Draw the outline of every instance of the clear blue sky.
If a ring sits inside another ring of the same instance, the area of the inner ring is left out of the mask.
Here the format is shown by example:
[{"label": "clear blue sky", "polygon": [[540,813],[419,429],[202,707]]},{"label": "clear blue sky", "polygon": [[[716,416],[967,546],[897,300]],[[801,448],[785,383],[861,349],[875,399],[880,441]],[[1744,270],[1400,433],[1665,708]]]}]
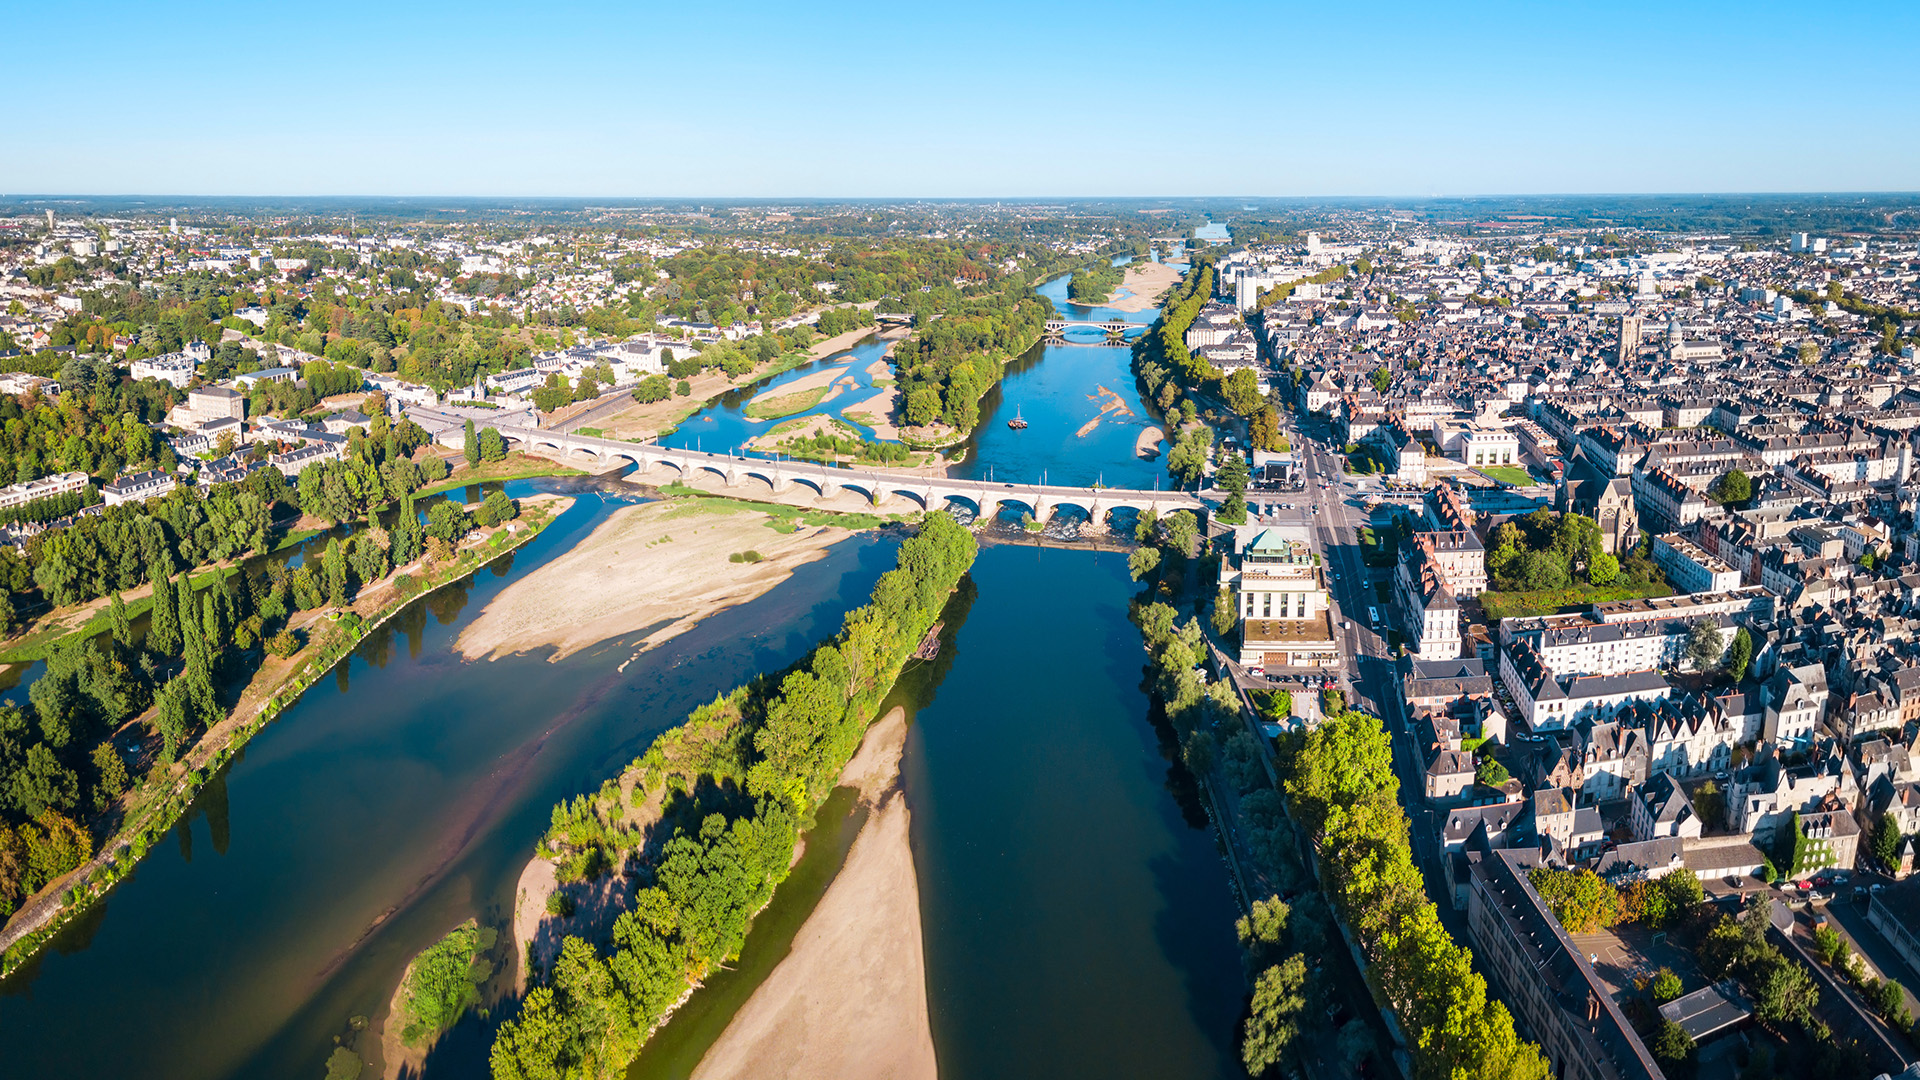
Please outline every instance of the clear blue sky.
[{"label": "clear blue sky", "polygon": [[915,4],[340,2],[322,5],[4,0],[8,48],[0,193],[772,196],[1275,195],[1920,190],[1920,81],[1914,77],[1920,3],[1610,2],[1060,5],[990,2]]}]

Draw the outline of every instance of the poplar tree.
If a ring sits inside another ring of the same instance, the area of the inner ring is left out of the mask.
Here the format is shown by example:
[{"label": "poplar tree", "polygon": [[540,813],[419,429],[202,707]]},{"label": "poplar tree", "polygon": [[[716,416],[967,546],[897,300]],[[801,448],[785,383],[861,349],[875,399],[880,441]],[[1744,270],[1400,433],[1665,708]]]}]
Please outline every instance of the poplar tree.
[{"label": "poplar tree", "polygon": [[123,649],[129,649],[134,645],[130,622],[125,603],[120,593],[117,591],[113,593],[109,609],[113,641]]},{"label": "poplar tree", "polygon": [[210,655],[215,655],[224,648],[226,637],[224,622],[221,616],[220,606],[212,589],[202,595],[201,612],[201,622],[207,649]]},{"label": "poplar tree", "polygon": [[330,605],[336,608],[344,608],[347,604],[347,574],[348,570],[345,549],[339,537],[334,537],[330,541],[323,557],[323,567],[327,581]]},{"label": "poplar tree", "polygon": [[170,657],[178,654],[181,646],[181,635],[172,582],[165,574],[158,574],[152,578],[152,605],[146,644],[151,651],[163,657]]},{"label": "poplar tree", "polygon": [[467,419],[464,424],[463,435],[463,446],[464,458],[470,467],[478,465],[480,458],[480,450],[474,424],[471,419]]},{"label": "poplar tree", "polygon": [[175,590],[174,603],[183,649],[186,644],[199,636],[198,609],[194,601],[195,594],[192,588],[190,572],[183,571],[175,581]]}]

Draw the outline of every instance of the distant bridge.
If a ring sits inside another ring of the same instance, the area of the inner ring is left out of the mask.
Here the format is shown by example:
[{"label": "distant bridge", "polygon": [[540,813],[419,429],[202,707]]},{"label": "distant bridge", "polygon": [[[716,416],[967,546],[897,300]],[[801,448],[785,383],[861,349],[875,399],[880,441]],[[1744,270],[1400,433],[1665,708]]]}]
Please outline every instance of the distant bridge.
[{"label": "distant bridge", "polygon": [[1147,329],[1146,325],[1115,320],[1101,322],[1059,319],[1049,319],[1045,324],[1045,336],[1049,338],[1063,338],[1067,330],[1074,329],[1090,329],[1102,331],[1110,339],[1122,338],[1130,331]]},{"label": "distant bridge", "polygon": [[[1209,508],[1202,500],[1186,492],[1005,483],[956,479],[905,471],[841,468],[809,462],[743,457],[619,441],[548,430],[481,422],[521,445],[524,450],[567,463],[611,466],[621,461],[632,462],[639,477],[660,469],[671,469],[683,482],[707,472],[719,476],[730,489],[756,480],[774,494],[786,493],[797,484],[812,489],[823,499],[847,490],[860,492],[876,507],[901,498],[922,510],[944,509],[951,501],[968,505],[980,517],[992,516],[1002,505],[1023,508],[1043,523],[1064,506],[1084,511],[1090,521],[1101,523],[1116,508],[1165,513]],[[442,437],[459,439],[459,428],[451,428]]]}]

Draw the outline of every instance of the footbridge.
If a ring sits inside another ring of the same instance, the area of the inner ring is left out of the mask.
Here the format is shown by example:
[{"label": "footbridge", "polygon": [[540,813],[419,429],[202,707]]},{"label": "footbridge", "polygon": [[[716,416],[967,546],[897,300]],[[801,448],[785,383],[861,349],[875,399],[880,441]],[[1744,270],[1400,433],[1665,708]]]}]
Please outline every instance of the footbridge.
[{"label": "footbridge", "polygon": [[1038,521],[1047,522],[1061,507],[1082,510],[1091,522],[1102,523],[1113,510],[1126,509],[1164,514],[1183,509],[1202,510],[1209,506],[1193,494],[1171,491],[1006,483],[949,478],[902,470],[847,468],[789,460],[776,460],[679,449],[503,424],[488,424],[525,451],[571,464],[608,467],[631,461],[638,476],[675,474],[673,478],[689,481],[703,474],[715,474],[731,489],[757,481],[773,494],[784,494],[800,484],[824,499],[848,490],[862,494],[876,507],[900,498],[923,510],[943,509],[950,503],[968,504],[979,517],[991,516],[1004,506],[1026,509]]}]

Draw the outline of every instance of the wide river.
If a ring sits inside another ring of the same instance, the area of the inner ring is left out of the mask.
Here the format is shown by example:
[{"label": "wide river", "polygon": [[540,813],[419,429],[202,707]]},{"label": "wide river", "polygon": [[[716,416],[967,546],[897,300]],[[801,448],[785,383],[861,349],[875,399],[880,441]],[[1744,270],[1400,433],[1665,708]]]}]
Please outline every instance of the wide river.
[{"label": "wide river", "polygon": [[[313,1077],[352,1017],[379,1015],[409,957],[469,915],[503,925],[519,873],[557,800],[595,788],[695,705],[749,676],[796,660],[892,565],[892,538],[852,538],[761,599],[722,614],[625,666],[631,643],[615,641],[553,664],[536,655],[469,664],[451,651],[459,631],[506,585],[571,547],[624,501],[623,485],[549,480],[510,483],[510,495],[557,489],[579,495],[577,505],[535,542],[472,579],[419,602],[260,735],[136,872],[37,964],[0,986],[0,1077]],[[1006,543],[985,546],[952,617],[942,659],[908,673],[895,697],[914,712],[906,762],[925,935],[930,1009],[941,1073],[950,1079],[1082,1075],[1210,1078],[1237,1075],[1232,1036],[1242,1003],[1228,875],[1141,689],[1143,656],[1125,610],[1133,589],[1120,554]],[[1011,369],[970,449],[969,469],[1050,470],[1052,480],[1151,486],[1158,467],[1133,457],[1133,439],[1145,422],[1122,349],[1040,346]],[[430,1078],[483,1076],[493,1016],[466,1019],[428,1060]],[[1135,413],[1078,437],[1104,385]],[[734,1004],[695,997],[683,1025],[723,1023]],[[1012,402],[1031,423],[1024,433],[1005,428]],[[768,948],[757,927],[742,969]],[[685,1075],[663,1052],[654,1074]],[[796,920],[811,901],[795,886]]]}]

